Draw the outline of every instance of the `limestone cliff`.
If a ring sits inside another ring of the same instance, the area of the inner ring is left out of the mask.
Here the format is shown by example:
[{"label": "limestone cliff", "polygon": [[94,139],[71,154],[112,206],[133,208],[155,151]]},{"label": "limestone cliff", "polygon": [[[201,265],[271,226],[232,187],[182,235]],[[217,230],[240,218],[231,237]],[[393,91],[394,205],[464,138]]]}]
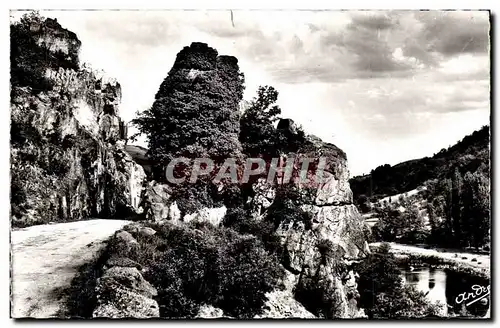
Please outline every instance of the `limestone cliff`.
[{"label": "limestone cliff", "polygon": [[[348,184],[349,175],[346,154],[334,145],[321,141],[318,137],[308,136],[306,145],[299,150],[296,155],[312,158],[325,157],[327,163],[323,175],[323,183],[318,187],[311,188],[299,187],[303,195],[300,208],[311,216],[311,222],[282,222],[277,229],[277,233],[281,238],[285,250],[284,259],[284,264],[287,269],[296,275],[295,291],[303,289],[306,284],[313,284],[333,292],[331,296],[335,305],[330,312],[331,317],[351,318],[362,317],[363,313],[357,306],[357,293],[356,273],[351,270],[353,262],[369,253],[368,243],[366,238],[367,228],[352,201],[352,193]],[[264,217],[267,209],[271,206],[277,196],[276,188],[261,181],[254,186],[255,195],[252,201],[256,217]],[[279,122],[278,128],[285,126],[293,132],[293,123],[288,123]]]},{"label": "limestone cliff", "polygon": [[119,117],[119,105],[121,98],[120,83],[79,65],[78,58],[80,43],[75,34],[63,28],[54,20],[33,15],[11,25],[11,213],[13,225],[21,226],[58,221],[71,221],[94,217],[108,218],[128,216],[139,211],[139,200],[145,175],[143,169],[123,150],[124,142],[121,138],[122,123]]}]

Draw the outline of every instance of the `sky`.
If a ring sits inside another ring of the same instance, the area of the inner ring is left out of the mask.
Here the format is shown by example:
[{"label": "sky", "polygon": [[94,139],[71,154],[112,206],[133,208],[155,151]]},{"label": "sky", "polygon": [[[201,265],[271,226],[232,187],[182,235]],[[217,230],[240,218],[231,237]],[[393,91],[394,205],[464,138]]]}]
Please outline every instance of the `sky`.
[{"label": "sky", "polygon": [[205,42],[222,54],[236,56],[245,78],[245,100],[252,100],[259,85],[273,85],[278,91],[282,116],[294,119],[304,130],[338,146],[346,152],[351,176],[362,175],[385,163],[393,165],[403,161],[433,155],[490,122],[490,100],[489,13],[485,11],[238,11],[143,11],[41,11],[42,16],[56,18],[62,26],[76,33],[82,42],[80,59],[96,69],[101,69],[121,83],[123,96],[120,113],[125,122],[133,119],[137,111],[142,111],[151,106],[159,86],[170,70],[179,51],[193,42]]}]

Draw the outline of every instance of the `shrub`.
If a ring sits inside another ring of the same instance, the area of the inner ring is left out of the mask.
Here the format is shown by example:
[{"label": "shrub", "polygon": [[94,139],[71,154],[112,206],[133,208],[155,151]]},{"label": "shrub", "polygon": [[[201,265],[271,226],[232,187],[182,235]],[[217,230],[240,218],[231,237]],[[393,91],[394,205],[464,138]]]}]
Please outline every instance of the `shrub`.
[{"label": "shrub", "polygon": [[254,236],[242,236],[231,229],[214,227],[209,224],[198,223],[185,227],[177,227],[168,224],[162,225],[148,224],[158,232],[151,236],[135,236],[140,245],[139,251],[134,254],[129,254],[130,258],[149,268],[144,277],[158,289],[157,300],[160,306],[160,316],[165,317],[176,317],[189,318],[195,316],[201,304],[211,304],[220,308],[228,315],[240,318],[250,318],[260,313],[266,299],[265,294],[276,288],[284,273],[277,258],[266,251],[262,242]]},{"label": "shrub", "polygon": [[229,209],[223,221],[224,226],[232,229],[241,234],[250,234],[256,236],[264,245],[265,249],[269,252],[280,256],[283,251],[280,238],[276,235],[274,225],[273,223],[263,220],[257,220],[249,215],[246,211],[240,208]]},{"label": "shrub", "polygon": [[307,203],[311,198],[311,190],[303,189],[299,189],[295,186],[288,184],[277,186],[276,195],[274,201],[268,209],[267,213],[266,220],[273,223],[276,228],[281,224],[288,224],[303,223],[306,229],[310,229],[312,226],[312,217],[310,213],[302,209],[300,205]]}]

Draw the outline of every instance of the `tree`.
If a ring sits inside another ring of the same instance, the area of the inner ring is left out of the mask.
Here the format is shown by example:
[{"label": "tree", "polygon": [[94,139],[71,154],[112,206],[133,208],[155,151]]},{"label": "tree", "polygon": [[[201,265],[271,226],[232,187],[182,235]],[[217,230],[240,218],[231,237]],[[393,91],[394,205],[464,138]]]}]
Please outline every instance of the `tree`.
[{"label": "tree", "polygon": [[357,202],[358,206],[362,213],[368,213],[371,209],[372,206],[367,196],[363,194],[362,194],[358,197]]},{"label": "tree", "polygon": [[456,167],[452,177],[452,187],[450,203],[451,209],[451,214],[450,218],[452,226],[452,230],[455,244],[459,245],[464,239],[462,235],[462,216],[461,218],[462,210],[462,200],[461,200],[463,180],[459,170]]},{"label": "tree", "polygon": [[471,246],[478,247],[482,246],[489,241],[490,217],[489,190],[489,181],[479,170],[474,173],[467,172],[464,177],[464,183],[462,199],[463,201],[463,211],[462,215],[464,234],[470,242]]},{"label": "tree", "polygon": [[409,243],[418,243],[426,241],[428,232],[425,226],[425,222],[415,202],[406,200],[404,203],[406,207],[404,211],[390,206],[378,210],[378,214],[380,215],[380,219],[373,228],[373,231],[375,238],[381,241],[397,241]]},{"label": "tree", "polygon": [[267,160],[278,156],[284,153],[296,152],[299,148],[305,144],[305,134],[300,126],[288,127],[291,129],[276,129],[274,125],[279,118],[281,111],[280,107],[276,104],[279,93],[273,86],[260,86],[257,92],[257,96],[251,101],[250,105],[243,114],[240,121],[240,132],[239,139],[242,145],[244,154],[250,157],[261,157]]},{"label": "tree", "polygon": [[279,154],[276,144],[277,132],[274,123],[278,120],[281,113],[281,109],[276,103],[279,94],[278,91],[271,86],[260,86],[257,92],[257,96],[251,101],[250,105],[243,114],[240,121],[240,130],[239,139],[242,145],[244,154],[250,157],[265,156],[274,157]]}]

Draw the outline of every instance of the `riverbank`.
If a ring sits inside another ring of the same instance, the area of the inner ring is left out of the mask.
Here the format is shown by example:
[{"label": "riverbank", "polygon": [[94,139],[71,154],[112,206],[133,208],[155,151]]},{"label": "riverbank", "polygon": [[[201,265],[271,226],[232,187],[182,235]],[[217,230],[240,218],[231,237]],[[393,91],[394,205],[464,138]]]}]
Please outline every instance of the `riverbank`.
[{"label": "riverbank", "polygon": [[[428,249],[416,246],[393,243],[389,243],[392,252],[401,262],[401,264],[405,264],[409,266],[417,266],[422,264],[426,264],[445,269],[449,269],[458,272],[476,275],[489,280],[490,278],[490,255],[476,254],[465,252],[454,252],[441,249]],[[378,242],[370,244],[370,248],[376,248],[382,244]]]}]

